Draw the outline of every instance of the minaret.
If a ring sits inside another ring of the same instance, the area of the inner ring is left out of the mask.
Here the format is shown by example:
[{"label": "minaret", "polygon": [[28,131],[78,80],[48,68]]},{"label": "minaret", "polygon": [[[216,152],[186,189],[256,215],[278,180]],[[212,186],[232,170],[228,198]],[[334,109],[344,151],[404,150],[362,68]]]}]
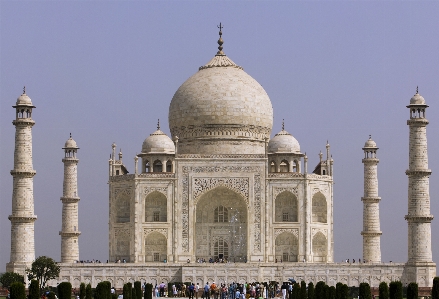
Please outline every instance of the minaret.
[{"label": "minaret", "polygon": [[378,195],[378,184],[377,167],[379,160],[376,154],[378,149],[376,144],[369,135],[369,139],[366,142],[363,148],[364,154],[364,159],[361,160],[364,165],[364,195],[361,199],[363,202],[363,230],[361,234],[363,237],[363,261],[375,263],[380,263],[381,261],[380,238],[382,234],[380,229],[379,208],[379,203],[381,199]]},{"label": "minaret", "polygon": [[429,122],[426,118],[426,108],[428,108],[423,97],[419,95],[417,90],[415,95],[410,99],[410,104],[406,107],[410,109],[410,118],[407,122],[410,131],[409,136],[409,169],[405,171],[408,178],[408,213],[405,217],[408,223],[408,263],[412,264],[420,262],[432,262],[431,239],[431,222],[434,217],[430,213],[429,178],[431,171],[428,167],[427,143],[426,128]]},{"label": "minaret", "polygon": [[32,117],[32,109],[36,107],[32,103],[31,99],[26,95],[24,87],[23,93],[17,100],[16,105],[12,107],[16,109],[16,118],[13,122],[16,128],[14,158],[14,169],[10,172],[13,177],[12,210],[12,214],[8,217],[11,222],[11,244],[10,261],[6,267],[6,271],[16,272],[23,274],[26,267],[30,267],[31,263],[35,260],[34,231],[34,223],[37,218],[34,214],[33,179],[36,172],[33,168],[32,153],[32,128],[35,123]]},{"label": "minaret", "polygon": [[60,198],[63,204],[62,213],[62,229],[59,233],[61,236],[61,263],[72,263],[79,260],[79,249],[78,238],[81,233],[78,228],[78,203],[80,199],[78,195],[77,180],[77,165],[79,161],[76,157],[78,148],[76,142],[71,137],[66,141],[64,149],[65,155],[62,160],[64,167],[63,196]]}]

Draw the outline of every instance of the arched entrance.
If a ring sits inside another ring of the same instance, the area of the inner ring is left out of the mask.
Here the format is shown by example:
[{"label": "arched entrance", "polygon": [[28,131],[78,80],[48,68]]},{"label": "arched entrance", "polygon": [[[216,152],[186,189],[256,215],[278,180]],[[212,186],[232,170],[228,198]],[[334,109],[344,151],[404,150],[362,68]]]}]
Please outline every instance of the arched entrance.
[{"label": "arched entrance", "polygon": [[196,259],[204,259],[207,261],[212,258],[214,260],[222,258],[232,262],[247,262],[247,237],[248,233],[247,228],[247,206],[241,195],[223,186],[214,189],[201,196],[196,206],[195,241],[195,251]]}]

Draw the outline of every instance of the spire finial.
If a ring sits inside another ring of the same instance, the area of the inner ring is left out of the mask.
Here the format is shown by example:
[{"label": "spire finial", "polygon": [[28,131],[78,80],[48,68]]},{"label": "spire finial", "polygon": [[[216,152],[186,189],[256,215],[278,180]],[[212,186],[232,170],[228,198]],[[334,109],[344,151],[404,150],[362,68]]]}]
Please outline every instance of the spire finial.
[{"label": "spire finial", "polygon": [[23,94],[26,94],[26,90],[25,92],[26,88],[24,85],[23,90]]},{"label": "spire finial", "polygon": [[224,55],[223,48],[222,46],[224,42],[222,38],[222,31],[223,25],[222,27],[221,21],[219,26],[216,26],[220,29],[219,33],[219,37],[218,44],[219,45],[217,55]]},{"label": "spire finial", "polygon": [[72,138],[72,134],[70,132],[70,140]]},{"label": "spire finial", "polygon": [[369,134],[369,140],[371,140],[371,134]]},{"label": "spire finial", "polygon": [[282,130],[283,132],[285,127],[284,124],[284,120],[283,118],[282,125]]},{"label": "spire finial", "polygon": [[418,85],[416,89],[416,94],[418,94]]},{"label": "spire finial", "polygon": [[157,126],[157,130],[160,130],[160,122],[158,118]]}]

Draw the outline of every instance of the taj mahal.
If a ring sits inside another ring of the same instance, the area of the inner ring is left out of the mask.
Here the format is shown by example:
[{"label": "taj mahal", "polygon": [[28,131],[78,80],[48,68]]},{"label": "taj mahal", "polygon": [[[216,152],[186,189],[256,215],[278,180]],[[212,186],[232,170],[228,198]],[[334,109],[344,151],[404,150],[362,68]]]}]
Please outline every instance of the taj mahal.
[{"label": "taj mahal", "polygon": [[[62,194],[61,271],[59,278],[50,282],[70,281],[77,288],[82,281],[94,285],[107,279],[116,287],[136,280],[153,283],[178,281],[205,282],[285,281],[289,277],[315,283],[322,280],[331,286],[340,281],[354,287],[364,281],[376,287],[382,281],[416,282],[421,286],[431,286],[436,273],[436,264],[432,261],[429,180],[432,171],[428,168],[426,102],[418,92],[408,101],[409,150],[408,175],[408,211],[405,217],[408,227],[408,260],[400,263],[382,263],[380,241],[381,236],[378,185],[378,147],[371,137],[365,138],[363,163],[364,167],[363,222],[363,262],[355,264],[334,262],[333,220],[333,171],[336,164],[332,158],[328,141],[317,165],[309,165],[307,156],[297,140],[284,127],[270,139],[273,127],[273,108],[269,97],[262,86],[224,53],[221,27],[217,54],[178,88],[170,102],[168,120],[171,137],[161,131],[160,126],[143,141],[140,153],[134,157],[134,169],[130,173],[114,143],[108,164],[109,186],[109,262],[101,264],[79,264],[80,226],[78,222],[78,203],[77,168],[80,154],[78,144],[70,137],[63,146],[64,181]],[[35,259],[34,236],[34,221],[33,178],[36,173],[32,161],[32,114],[35,107],[24,90],[15,103],[16,117],[13,123],[16,128],[14,161],[11,224],[11,256],[6,270],[22,273]],[[224,263],[202,264],[210,259]]]}]

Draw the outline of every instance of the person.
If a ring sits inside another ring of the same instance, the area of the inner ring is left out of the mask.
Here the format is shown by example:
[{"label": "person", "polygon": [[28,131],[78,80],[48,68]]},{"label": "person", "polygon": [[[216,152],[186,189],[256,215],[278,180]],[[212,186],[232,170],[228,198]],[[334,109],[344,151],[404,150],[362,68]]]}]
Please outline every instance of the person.
[{"label": "person", "polygon": [[177,289],[174,283],[172,286],[173,297],[177,297]]},{"label": "person", "polygon": [[209,284],[207,281],[206,284],[204,287],[204,298],[206,299],[210,299],[210,291],[209,293],[210,289]]},{"label": "person", "polygon": [[199,287],[199,283],[197,283],[197,285],[195,287],[195,298],[198,299]]},{"label": "person", "polygon": [[286,295],[288,286],[284,283],[283,283],[281,287],[282,295],[282,299],[286,299]]},{"label": "person", "polygon": [[165,293],[165,285],[163,281],[159,286],[160,293],[159,294],[160,297],[164,297]]},{"label": "person", "polygon": [[235,297],[235,299],[241,299],[240,296],[241,298],[241,294],[238,287],[236,290]]},{"label": "person", "polygon": [[213,282],[210,287],[211,294],[211,296],[212,294],[214,299],[218,299],[217,292],[217,287],[215,283],[216,282]]},{"label": "person", "polygon": [[194,297],[194,293],[195,287],[193,283],[191,284],[190,285],[188,289],[189,291],[189,299],[193,299]]}]

